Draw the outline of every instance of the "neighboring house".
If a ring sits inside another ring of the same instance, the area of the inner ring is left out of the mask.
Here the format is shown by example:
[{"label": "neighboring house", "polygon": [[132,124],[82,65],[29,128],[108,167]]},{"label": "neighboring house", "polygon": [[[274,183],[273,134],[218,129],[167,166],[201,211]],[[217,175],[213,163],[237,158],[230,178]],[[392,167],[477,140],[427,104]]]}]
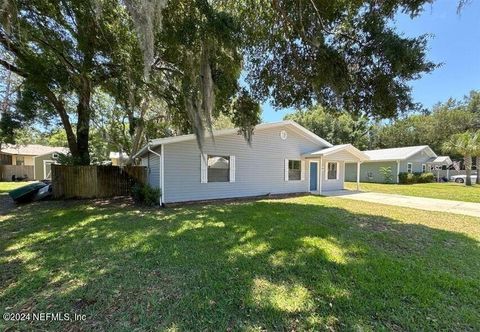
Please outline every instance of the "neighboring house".
[{"label": "neighboring house", "polygon": [[0,180],[11,180],[13,175],[17,178],[23,178],[39,180],[50,179],[50,167],[52,163],[56,163],[57,158],[59,153],[68,153],[68,149],[61,147],[53,147],[34,144],[27,145],[3,145],[0,149]]},{"label": "neighboring house", "polygon": [[226,129],[213,132],[213,137],[207,134],[201,152],[194,135],[185,135],[153,140],[136,154],[133,158],[141,158],[141,164],[148,167],[148,183],[154,187],[161,188],[161,203],[166,203],[231,198],[277,194],[312,192],[317,194],[324,191],[344,189],[344,166],[346,162],[359,162],[369,159],[366,155],[351,145],[342,145],[334,146],[293,121],[283,121],[278,123],[262,124],[255,127],[251,145],[246,141],[237,129]]},{"label": "neighboring house", "polygon": [[[382,183],[386,182],[384,176],[380,170],[383,167],[390,167],[392,176],[392,182],[398,183],[398,174],[402,172],[417,173],[431,172],[440,167],[452,165],[452,162],[448,156],[437,156],[435,152],[428,145],[415,146],[396,148],[372,150],[363,151],[370,159],[362,163],[360,167],[360,182],[373,182]],[[346,164],[346,181],[356,181],[356,165],[352,164]]]},{"label": "neighboring house", "polygon": [[124,153],[116,152],[111,152],[109,153],[109,157],[112,166],[123,166],[127,162],[129,158],[128,154]]}]

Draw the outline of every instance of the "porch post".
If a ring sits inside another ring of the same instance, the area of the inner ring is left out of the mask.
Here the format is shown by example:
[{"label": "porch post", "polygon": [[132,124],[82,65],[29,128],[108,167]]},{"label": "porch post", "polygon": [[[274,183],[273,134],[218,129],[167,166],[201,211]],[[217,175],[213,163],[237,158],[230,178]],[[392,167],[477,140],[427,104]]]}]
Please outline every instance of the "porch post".
[{"label": "porch post", "polygon": [[360,168],[361,162],[357,161],[357,191],[360,191]]},{"label": "porch post", "polygon": [[320,171],[319,186],[319,194],[323,193],[322,192],[323,175],[323,158],[324,157],[320,156],[320,164],[319,169],[320,169],[319,173]]},{"label": "porch post", "polygon": [[399,183],[399,179],[400,167],[400,162],[401,161],[397,160],[397,184]]}]

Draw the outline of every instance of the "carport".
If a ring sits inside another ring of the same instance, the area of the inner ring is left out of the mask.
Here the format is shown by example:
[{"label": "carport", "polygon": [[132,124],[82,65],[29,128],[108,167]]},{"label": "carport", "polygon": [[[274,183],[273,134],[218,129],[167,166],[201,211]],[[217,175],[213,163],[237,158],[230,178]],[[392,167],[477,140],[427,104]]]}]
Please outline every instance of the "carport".
[{"label": "carport", "polygon": [[446,179],[450,179],[449,174],[449,168],[453,163],[449,156],[438,156],[427,161],[427,166],[430,171],[437,171],[437,179],[439,182],[439,171],[444,167],[442,166],[446,166],[447,173],[446,177],[448,178]]}]

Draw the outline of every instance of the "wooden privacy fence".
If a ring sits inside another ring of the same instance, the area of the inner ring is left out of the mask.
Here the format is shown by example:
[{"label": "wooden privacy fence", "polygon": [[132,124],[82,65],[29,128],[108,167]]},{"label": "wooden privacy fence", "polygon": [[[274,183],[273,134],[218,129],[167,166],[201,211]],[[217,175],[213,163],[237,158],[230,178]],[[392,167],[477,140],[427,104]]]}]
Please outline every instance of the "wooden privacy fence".
[{"label": "wooden privacy fence", "polygon": [[130,195],[133,186],[137,183],[146,183],[147,171],[147,167],[137,166],[128,166],[124,167],[112,166],[75,166],[51,165],[53,194],[54,198],[101,198]]},{"label": "wooden privacy fence", "polygon": [[27,180],[33,180],[34,178],[34,166],[16,165],[0,165],[0,180],[3,181],[11,181],[12,179],[12,175],[15,175],[15,177],[27,177]]}]

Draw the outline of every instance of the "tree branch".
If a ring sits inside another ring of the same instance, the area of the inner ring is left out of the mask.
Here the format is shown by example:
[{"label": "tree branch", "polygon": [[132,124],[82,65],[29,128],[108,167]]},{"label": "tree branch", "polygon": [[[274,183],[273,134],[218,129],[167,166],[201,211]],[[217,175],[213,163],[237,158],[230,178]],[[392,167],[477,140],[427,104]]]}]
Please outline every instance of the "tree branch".
[{"label": "tree branch", "polygon": [[20,76],[25,78],[28,76],[26,72],[25,72],[19,68],[2,59],[0,59],[0,65],[14,73]]}]

